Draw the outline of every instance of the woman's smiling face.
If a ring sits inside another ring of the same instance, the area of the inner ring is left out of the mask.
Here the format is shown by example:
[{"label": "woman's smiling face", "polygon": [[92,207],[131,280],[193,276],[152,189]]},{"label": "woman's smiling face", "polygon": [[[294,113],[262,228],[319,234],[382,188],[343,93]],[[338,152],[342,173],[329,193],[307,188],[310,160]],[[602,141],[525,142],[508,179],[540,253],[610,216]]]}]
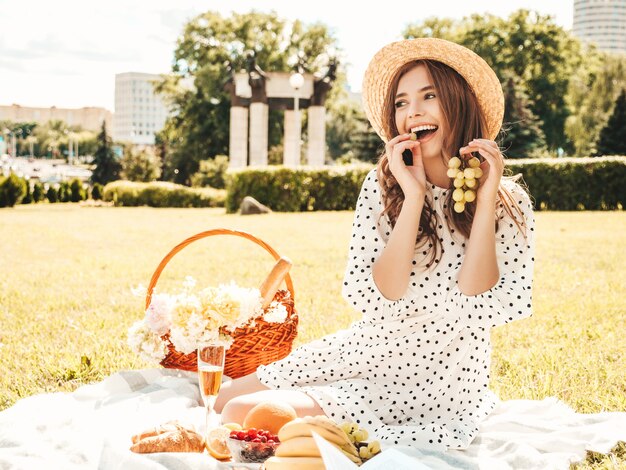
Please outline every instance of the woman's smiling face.
[{"label": "woman's smiling face", "polygon": [[409,70],[400,78],[394,102],[396,126],[400,134],[417,131],[418,140],[420,141],[423,158],[440,158],[442,154],[443,136],[445,125],[438,98],[438,93],[424,65],[419,64]]}]

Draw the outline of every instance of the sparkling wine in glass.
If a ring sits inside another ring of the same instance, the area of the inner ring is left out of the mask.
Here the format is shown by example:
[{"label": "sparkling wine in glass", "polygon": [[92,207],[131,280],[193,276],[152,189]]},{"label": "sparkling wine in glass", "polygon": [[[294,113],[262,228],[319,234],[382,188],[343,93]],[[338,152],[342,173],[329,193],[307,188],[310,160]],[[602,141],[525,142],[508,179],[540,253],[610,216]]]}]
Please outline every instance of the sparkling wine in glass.
[{"label": "sparkling wine in glass", "polygon": [[221,385],[225,359],[225,346],[212,345],[205,347],[198,348],[197,360],[199,384],[200,391],[206,411],[206,426],[208,432],[210,419]]}]

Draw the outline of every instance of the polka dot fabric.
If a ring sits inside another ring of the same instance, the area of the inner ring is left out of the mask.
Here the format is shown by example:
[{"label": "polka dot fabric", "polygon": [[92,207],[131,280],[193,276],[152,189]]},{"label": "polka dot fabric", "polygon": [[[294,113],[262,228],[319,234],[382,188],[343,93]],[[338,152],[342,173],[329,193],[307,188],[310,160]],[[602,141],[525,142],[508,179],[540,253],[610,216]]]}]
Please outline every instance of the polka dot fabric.
[{"label": "polka dot fabric", "polygon": [[372,276],[372,267],[390,236],[391,228],[385,217],[379,217],[383,207],[375,170],[364,181],[357,204],[343,290],[343,297],[363,314],[362,318],[348,328],[298,348],[283,360],[259,368],[257,375],[262,382],[271,388],[300,390],[314,398],[328,416],[338,421],[357,421],[386,444],[407,445],[438,450],[467,447],[477,432],[479,423],[494,407],[496,398],[488,389],[490,362],[490,328],[531,315],[531,289],[534,259],[534,218],[530,201],[525,191],[514,182],[504,182],[523,211],[527,226],[526,239],[500,205],[497,211],[499,222],[496,238],[500,280],[492,289],[475,296],[464,295],[458,288],[457,277],[464,258],[466,239],[448,227],[443,209],[448,190],[430,184],[427,194],[438,216],[438,235],[442,241],[443,251],[432,266],[426,265],[425,246],[416,250],[409,287],[404,297],[395,301],[387,300],[377,288]]}]

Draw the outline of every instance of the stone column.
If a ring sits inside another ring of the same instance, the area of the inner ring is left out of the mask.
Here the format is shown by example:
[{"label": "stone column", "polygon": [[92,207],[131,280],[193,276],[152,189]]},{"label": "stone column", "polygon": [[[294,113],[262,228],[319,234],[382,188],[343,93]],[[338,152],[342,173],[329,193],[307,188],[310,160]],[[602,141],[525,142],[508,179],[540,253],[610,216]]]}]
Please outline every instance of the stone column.
[{"label": "stone column", "polygon": [[326,149],[325,138],[325,106],[310,106],[308,109],[308,142],[307,163],[311,166],[323,166],[325,163],[325,153]]},{"label": "stone column", "polygon": [[264,166],[268,165],[268,105],[261,102],[251,102],[250,107],[250,166]]},{"label": "stone column", "polygon": [[248,152],[248,108],[241,106],[233,106],[230,110],[230,125],[229,148],[229,168],[242,168],[247,166]]},{"label": "stone column", "polygon": [[301,161],[300,155],[298,155],[298,149],[297,140],[302,137],[298,135],[298,129],[300,129],[296,121],[297,115],[301,115],[293,110],[285,110],[284,115],[284,142],[283,165],[290,167],[295,167],[300,165]]}]

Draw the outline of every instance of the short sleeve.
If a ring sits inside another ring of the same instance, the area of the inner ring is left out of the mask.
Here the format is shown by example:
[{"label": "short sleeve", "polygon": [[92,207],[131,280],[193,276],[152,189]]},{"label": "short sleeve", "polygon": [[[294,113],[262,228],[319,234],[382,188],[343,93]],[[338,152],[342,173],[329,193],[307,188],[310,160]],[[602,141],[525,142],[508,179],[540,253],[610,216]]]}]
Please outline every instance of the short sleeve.
[{"label": "short sleeve", "polygon": [[452,286],[447,296],[447,308],[453,315],[458,315],[461,322],[473,327],[482,328],[492,327],[530,316],[532,312],[532,288],[535,244],[534,240],[535,220],[531,201],[527,193],[516,183],[508,182],[507,187],[522,212],[523,221],[513,207],[512,213],[517,216],[517,223],[527,225],[520,230],[514,220],[501,206],[498,212],[498,229],[496,235],[496,252],[500,278],[497,284],[486,292],[473,296],[464,295],[458,288],[458,267],[451,277]]},{"label": "short sleeve", "polygon": [[402,298],[394,301],[385,298],[376,285],[373,278],[373,267],[374,263],[382,253],[391,232],[391,228],[386,217],[379,217],[383,209],[380,186],[379,188],[375,168],[367,176],[362,186],[357,202],[353,224],[347,263],[342,290],[343,298],[368,318],[383,321],[385,317],[399,311],[408,310],[414,305],[414,300]]}]

